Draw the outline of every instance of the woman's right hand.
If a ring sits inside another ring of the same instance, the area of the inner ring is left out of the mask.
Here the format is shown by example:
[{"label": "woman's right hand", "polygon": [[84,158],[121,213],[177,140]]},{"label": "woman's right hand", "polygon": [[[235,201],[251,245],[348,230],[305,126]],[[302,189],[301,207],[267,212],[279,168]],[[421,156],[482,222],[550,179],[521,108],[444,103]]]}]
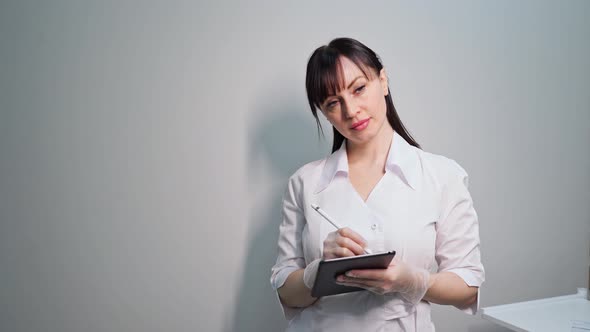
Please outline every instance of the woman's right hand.
[{"label": "woman's right hand", "polygon": [[323,259],[330,259],[342,257],[346,257],[365,254],[364,247],[366,246],[366,242],[363,237],[348,227],[344,227],[336,231],[329,233],[323,244]]}]

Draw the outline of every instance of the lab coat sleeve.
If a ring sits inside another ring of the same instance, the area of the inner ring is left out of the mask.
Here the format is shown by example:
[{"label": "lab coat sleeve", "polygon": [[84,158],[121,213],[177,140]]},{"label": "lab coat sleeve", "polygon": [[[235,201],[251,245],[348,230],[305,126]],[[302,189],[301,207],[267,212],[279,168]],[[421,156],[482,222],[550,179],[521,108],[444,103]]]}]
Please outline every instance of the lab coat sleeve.
[{"label": "lab coat sleeve", "polygon": [[[302,210],[298,201],[298,197],[301,187],[300,179],[295,174],[290,179],[286,190],[283,196],[282,211],[282,221],[279,229],[278,250],[278,254],[276,262],[272,268],[270,281],[273,289],[276,291],[284,284],[290,274],[299,269],[306,268],[302,244],[302,234],[303,228],[306,222]],[[285,317],[289,320],[295,316],[302,309],[289,307],[283,304],[277,292],[277,297],[284,313]]]},{"label": "lab coat sleeve", "polygon": [[481,262],[480,251],[479,225],[478,219],[468,187],[468,174],[453,160],[449,178],[443,186],[441,215],[437,224],[436,251],[435,257],[439,267],[439,272],[449,271],[456,274],[464,280],[467,285],[478,287],[477,301],[470,307],[461,311],[474,315],[479,308],[480,293],[479,289],[485,278],[484,268]]}]

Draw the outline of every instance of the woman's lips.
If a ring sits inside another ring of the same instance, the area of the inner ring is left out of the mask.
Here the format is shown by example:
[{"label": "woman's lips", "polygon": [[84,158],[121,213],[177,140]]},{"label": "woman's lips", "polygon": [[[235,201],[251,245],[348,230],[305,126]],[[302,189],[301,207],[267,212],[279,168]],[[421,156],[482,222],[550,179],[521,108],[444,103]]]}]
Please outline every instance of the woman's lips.
[{"label": "woman's lips", "polygon": [[352,125],[351,129],[359,131],[365,129],[368,125],[370,118],[367,118],[367,119],[357,122]]}]

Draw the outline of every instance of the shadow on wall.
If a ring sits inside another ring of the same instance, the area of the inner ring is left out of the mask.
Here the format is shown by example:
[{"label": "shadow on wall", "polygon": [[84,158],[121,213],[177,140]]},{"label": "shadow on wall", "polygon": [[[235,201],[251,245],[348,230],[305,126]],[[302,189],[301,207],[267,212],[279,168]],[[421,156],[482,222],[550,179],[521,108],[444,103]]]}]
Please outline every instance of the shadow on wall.
[{"label": "shadow on wall", "polygon": [[274,102],[266,102],[266,107],[260,107],[251,113],[260,114],[250,125],[248,141],[248,185],[251,202],[250,207],[248,245],[241,276],[234,311],[233,321],[227,326],[226,331],[277,331],[285,329],[286,323],[278,303],[275,292],[270,285],[270,270],[276,261],[278,233],[281,217],[282,198],[289,177],[305,163],[325,157],[329,152],[328,142],[332,140],[327,134],[325,140],[318,139],[315,120],[302,100],[296,102],[293,97],[277,98],[275,94]]},{"label": "shadow on wall", "polygon": [[[276,259],[278,232],[281,219],[282,196],[286,188],[288,178],[305,163],[325,157],[329,153],[332,140],[331,127],[323,121],[326,139],[318,139],[315,122],[303,98],[299,99],[292,96],[283,96],[279,93],[271,93],[258,99],[264,101],[264,105],[255,105],[252,111],[253,119],[248,125],[248,184],[250,200],[248,226],[247,247],[246,252],[237,254],[244,258],[241,275],[236,277],[238,289],[234,303],[233,316],[226,322],[225,331],[255,332],[264,331],[280,331],[285,329],[286,323],[281,311],[275,294],[270,285],[270,270]],[[469,327],[469,332],[509,331],[486,322],[480,322]]]}]

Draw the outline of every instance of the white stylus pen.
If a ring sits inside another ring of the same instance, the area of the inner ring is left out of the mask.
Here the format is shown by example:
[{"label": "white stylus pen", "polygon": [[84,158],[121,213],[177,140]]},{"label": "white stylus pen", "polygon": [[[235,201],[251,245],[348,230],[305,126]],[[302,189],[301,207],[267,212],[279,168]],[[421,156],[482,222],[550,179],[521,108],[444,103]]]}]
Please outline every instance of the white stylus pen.
[{"label": "white stylus pen", "polygon": [[[317,212],[326,220],[336,228],[339,229],[343,228],[339,226],[333,219],[329,217],[329,215],[316,204],[311,204],[312,208]],[[366,254],[372,254],[372,252],[370,249],[366,248],[363,249]]]}]

